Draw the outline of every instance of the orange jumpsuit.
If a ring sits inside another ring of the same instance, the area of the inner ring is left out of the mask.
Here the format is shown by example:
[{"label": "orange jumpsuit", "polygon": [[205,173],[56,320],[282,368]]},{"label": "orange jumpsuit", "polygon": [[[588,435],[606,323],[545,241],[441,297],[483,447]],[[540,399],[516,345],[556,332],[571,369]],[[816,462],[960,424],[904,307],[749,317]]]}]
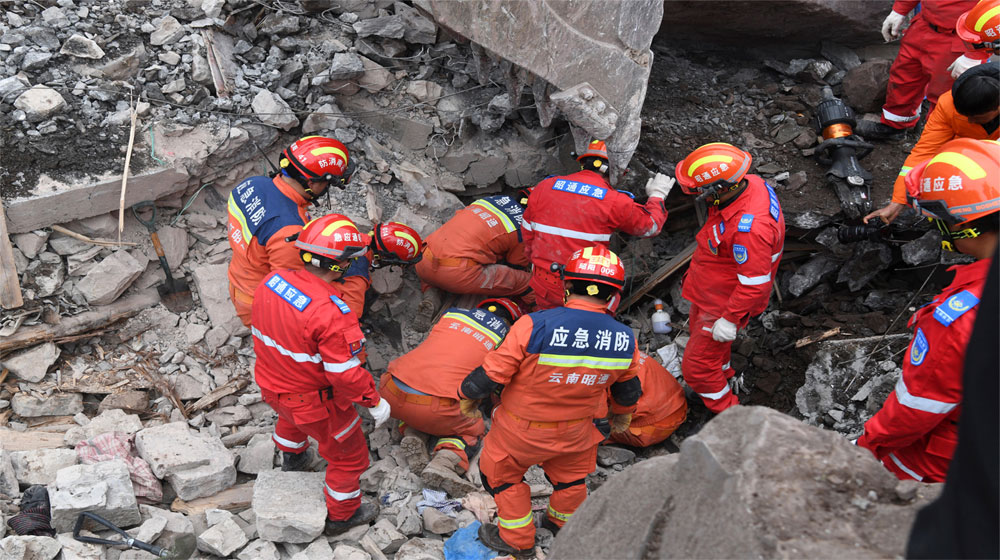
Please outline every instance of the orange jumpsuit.
[{"label": "orange jumpsuit", "polygon": [[911,169],[930,159],[937,154],[945,143],[957,138],[990,139],[995,140],[1000,139],[1000,126],[989,130],[983,125],[972,123],[955,109],[952,93],[948,91],[941,95],[937,105],[928,117],[926,124],[917,143],[905,160],[893,187],[892,202],[907,204],[905,182],[905,178]]},{"label": "orange jumpsuit", "polygon": [[468,470],[467,446],[475,446],[486,432],[483,418],[472,419],[462,414],[457,400],[458,388],[468,373],[481,365],[488,352],[498,346],[507,334],[508,327],[499,317],[483,309],[468,310],[450,308],[431,330],[426,339],[416,348],[391,362],[380,380],[380,394],[390,403],[393,417],[421,432],[441,436],[434,449],[452,449],[462,459],[461,468]]},{"label": "orange jumpsuit", "polygon": [[[257,176],[246,179],[231,191],[228,202],[228,239],[233,253],[228,271],[230,296],[237,314],[245,326],[250,326],[253,295],[261,280],[272,271],[280,269],[301,269],[303,265],[297,248],[285,239],[299,232],[309,219],[307,211],[309,202],[280,175],[273,178]],[[344,278],[341,286],[345,301],[361,317],[364,304],[364,293],[370,284],[366,277],[353,276]]]},{"label": "orange jumpsuit", "polygon": [[686,419],[687,403],[683,389],[672,374],[661,365],[658,361],[640,351],[639,356],[641,368],[639,374],[642,390],[642,395],[636,405],[629,428],[624,432],[610,435],[610,441],[636,447],[645,447],[657,444],[667,439]]},{"label": "orange jumpsuit", "polygon": [[[457,294],[479,294],[497,296],[512,296],[521,294],[528,290],[531,274],[527,269],[529,263],[523,251],[521,224],[524,208],[511,196],[493,196],[478,200],[460,210],[446,223],[427,237],[426,248],[421,261],[414,267],[423,283]],[[524,267],[521,271],[508,265]]]},{"label": "orange jumpsuit", "polygon": [[[480,463],[484,484],[497,501],[500,534],[505,542],[521,550],[533,547],[535,533],[529,487],[522,479],[531,465],[540,464],[554,486],[547,512],[548,518],[560,528],[587,497],[585,477],[596,469],[597,448],[603,437],[592,422],[608,389],[636,377],[640,371],[639,356],[632,330],[609,316],[602,305],[572,299],[563,307],[533,313],[518,320],[512,327],[503,345],[486,356],[482,367],[490,380],[504,385],[500,404],[493,413],[493,424],[485,438]],[[611,408],[614,414],[632,413],[635,404],[624,406],[614,401]]]}]

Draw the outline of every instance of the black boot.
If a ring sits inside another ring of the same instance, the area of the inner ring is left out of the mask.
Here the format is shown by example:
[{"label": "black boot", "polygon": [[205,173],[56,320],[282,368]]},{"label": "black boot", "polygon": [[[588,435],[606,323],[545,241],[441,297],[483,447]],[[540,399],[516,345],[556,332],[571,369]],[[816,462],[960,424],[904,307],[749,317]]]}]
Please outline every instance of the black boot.
[{"label": "black boot", "polygon": [[865,120],[859,120],[854,130],[856,134],[861,136],[866,140],[901,140],[905,133],[905,129],[897,129],[877,121]]},{"label": "black boot", "polygon": [[360,506],[349,519],[340,521],[327,519],[325,526],[324,533],[329,536],[333,536],[341,533],[353,527],[361,525],[366,525],[370,523],[377,517],[379,510],[378,506],[369,502],[363,502]]},{"label": "black boot", "polygon": [[499,528],[496,524],[488,523],[480,526],[478,532],[479,540],[487,547],[502,553],[512,555],[517,560],[530,560],[535,558],[534,548],[524,549],[517,549],[507,543],[502,538],[499,533]]},{"label": "black boot", "polygon": [[282,463],[281,470],[286,472],[291,471],[306,471],[309,464],[311,463],[312,455],[308,449],[300,453],[282,452]]},{"label": "black boot", "polygon": [[558,526],[547,517],[543,517],[541,524],[541,527],[546,529],[550,531],[554,536],[558,534],[561,528]]}]

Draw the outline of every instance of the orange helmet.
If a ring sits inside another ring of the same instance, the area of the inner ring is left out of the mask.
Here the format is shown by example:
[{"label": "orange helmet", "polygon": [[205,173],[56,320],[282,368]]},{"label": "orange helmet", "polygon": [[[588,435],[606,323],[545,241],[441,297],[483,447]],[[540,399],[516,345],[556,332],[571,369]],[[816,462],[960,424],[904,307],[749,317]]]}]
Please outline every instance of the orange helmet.
[{"label": "orange helmet", "polygon": [[991,50],[996,54],[1000,54],[1000,0],[980,0],[977,5],[960,16],[956,23],[956,34],[965,44],[967,49],[976,51]]},{"label": "orange helmet", "polygon": [[341,271],[346,270],[347,266],[340,266],[350,259],[364,255],[368,248],[370,237],[359,232],[356,225],[345,216],[340,214],[331,214],[312,220],[305,225],[295,242],[295,247],[300,250],[300,256],[303,262],[326,270]]},{"label": "orange helmet", "polygon": [[748,153],[727,143],[717,142],[704,145],[691,152],[686,158],[677,164],[675,171],[675,177],[685,194],[695,195],[704,193],[708,187],[718,184],[723,187],[732,187],[738,185],[748,171],[753,157]]},{"label": "orange helmet", "polygon": [[[625,282],[625,272],[623,264],[616,254],[602,246],[593,246],[575,251],[563,269],[562,276],[564,280],[578,280],[606,285],[619,290],[623,289]],[[588,295],[597,295],[598,287],[594,285],[587,286]]]},{"label": "orange helmet", "polygon": [[509,317],[512,322],[516,322],[523,314],[523,312],[516,302],[508,298],[488,298],[480,302],[476,307],[504,317],[504,311]]},{"label": "orange helmet", "polygon": [[383,264],[414,264],[421,259],[424,246],[418,233],[413,229],[401,223],[394,222],[376,224],[372,237],[375,260]]},{"label": "orange helmet", "polygon": [[295,178],[302,177],[308,180],[321,180],[342,185],[347,184],[354,169],[354,163],[349,156],[347,148],[339,141],[331,138],[320,136],[307,136],[296,141],[283,151],[280,163],[281,169]]},{"label": "orange helmet", "polygon": [[587,150],[576,158],[579,161],[587,157],[594,157],[603,158],[605,161],[609,159],[606,145],[604,141],[600,140],[592,140],[589,144]]}]

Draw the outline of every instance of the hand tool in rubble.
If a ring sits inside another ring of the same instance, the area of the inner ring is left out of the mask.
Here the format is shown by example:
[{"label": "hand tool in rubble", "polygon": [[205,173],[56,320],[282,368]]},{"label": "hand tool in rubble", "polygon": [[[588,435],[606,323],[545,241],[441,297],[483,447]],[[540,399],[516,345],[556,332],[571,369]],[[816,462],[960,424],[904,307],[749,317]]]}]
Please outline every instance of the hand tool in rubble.
[{"label": "hand tool in rubble", "polygon": [[[188,284],[182,279],[173,277],[168,264],[161,244],[156,231],[156,207],[153,201],[146,201],[135,204],[132,208],[133,213],[137,220],[148,229],[160,264],[166,276],[164,284],[159,285],[157,289],[161,297],[161,303],[169,310],[176,313],[190,310],[194,304]],[[147,221],[141,217],[139,211],[148,208],[152,210],[152,217]]]},{"label": "hand tool in rubble", "polygon": [[870,191],[872,175],[859,164],[859,160],[870,154],[874,146],[855,134],[856,120],[852,109],[832,94],[832,90],[828,86],[823,89],[824,100],[816,106],[816,116],[817,126],[823,137],[822,143],[818,145],[815,151],[816,158],[821,164],[830,166],[826,174],[827,183],[833,187],[845,214],[849,219],[858,220],[872,211]]},{"label": "hand tool in rubble", "polygon": [[[179,560],[190,558],[197,546],[192,534],[190,539],[178,538],[173,547],[168,549],[137,540],[123,530],[97,514],[85,511],[79,514],[73,530],[73,538],[78,541],[90,544],[94,544],[114,546],[123,546],[148,552],[160,558]],[[88,536],[80,534],[86,520],[94,522],[120,535],[120,540],[107,539]]]}]

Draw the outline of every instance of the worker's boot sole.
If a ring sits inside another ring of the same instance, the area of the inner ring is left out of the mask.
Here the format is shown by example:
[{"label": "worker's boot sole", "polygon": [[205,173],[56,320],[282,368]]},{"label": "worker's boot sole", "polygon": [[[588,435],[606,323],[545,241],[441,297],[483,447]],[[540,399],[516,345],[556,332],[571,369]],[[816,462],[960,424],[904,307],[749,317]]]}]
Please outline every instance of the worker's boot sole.
[{"label": "worker's boot sole", "polygon": [[480,541],[487,547],[501,553],[511,555],[518,560],[530,560],[536,558],[534,548],[526,549],[516,549],[504,541],[500,536],[498,526],[491,523],[480,525],[478,532],[478,536]]},{"label": "worker's boot sole", "polygon": [[355,512],[352,517],[346,520],[339,521],[327,519],[324,530],[324,535],[333,536],[342,533],[353,527],[370,524],[377,516],[379,512],[378,505],[368,502],[362,502],[361,506]]},{"label": "worker's boot sole", "polygon": [[293,472],[308,471],[311,464],[314,458],[313,452],[308,447],[304,452],[296,454],[282,451],[282,463],[281,470],[285,472]]},{"label": "worker's boot sole", "polygon": [[406,428],[400,444],[409,468],[412,473],[419,474],[425,469],[431,460],[427,447],[426,441],[411,428]]},{"label": "worker's boot sole", "polygon": [[443,489],[452,497],[457,498],[463,497],[470,493],[476,491],[480,488],[457,473],[458,455],[448,450],[441,450],[436,453],[428,465],[422,471],[420,475],[425,484],[431,487]]}]

